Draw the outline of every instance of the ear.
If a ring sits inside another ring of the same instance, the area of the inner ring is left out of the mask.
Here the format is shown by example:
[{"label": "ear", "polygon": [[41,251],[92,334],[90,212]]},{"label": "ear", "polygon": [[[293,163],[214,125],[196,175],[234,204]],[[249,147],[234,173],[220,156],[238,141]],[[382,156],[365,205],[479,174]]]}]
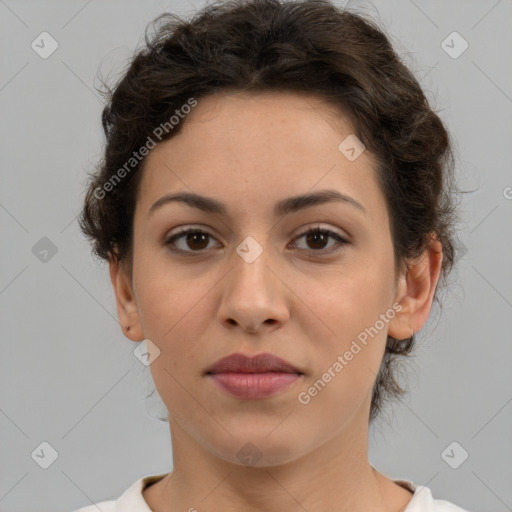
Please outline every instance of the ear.
[{"label": "ear", "polygon": [[394,301],[401,303],[402,308],[389,323],[388,334],[397,339],[405,339],[411,336],[411,328],[416,333],[421,329],[427,320],[430,312],[435,290],[440,276],[441,266],[443,257],[442,245],[434,234],[428,246],[418,258],[409,263],[409,268],[406,273],[400,276]]},{"label": "ear", "polygon": [[117,311],[122,330],[125,336],[133,341],[142,341],[145,339],[139,315],[138,308],[133,290],[131,275],[130,271],[127,267],[128,264],[121,262],[115,256],[109,257],[109,269],[111,281],[115,292]]}]

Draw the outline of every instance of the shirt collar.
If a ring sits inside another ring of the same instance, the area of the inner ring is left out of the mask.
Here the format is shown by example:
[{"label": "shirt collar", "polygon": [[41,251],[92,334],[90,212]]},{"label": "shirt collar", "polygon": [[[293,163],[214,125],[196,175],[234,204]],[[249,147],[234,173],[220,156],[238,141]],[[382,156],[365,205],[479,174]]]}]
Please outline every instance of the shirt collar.
[{"label": "shirt collar", "polygon": [[[131,485],[116,501],[116,512],[152,512],[144,498],[142,492],[146,487],[159,481],[169,474],[169,473],[154,475],[146,475],[140,478]],[[424,486],[416,485],[411,480],[399,479],[395,479],[394,482],[414,493],[411,500],[403,512],[427,512],[431,510],[433,499],[430,489]]]}]

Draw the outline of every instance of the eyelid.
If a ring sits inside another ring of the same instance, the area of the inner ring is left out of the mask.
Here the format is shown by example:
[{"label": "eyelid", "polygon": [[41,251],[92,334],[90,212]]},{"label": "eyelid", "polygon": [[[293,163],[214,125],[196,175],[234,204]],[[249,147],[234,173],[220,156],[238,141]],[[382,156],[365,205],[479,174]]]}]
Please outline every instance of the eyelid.
[{"label": "eyelid", "polygon": [[313,224],[315,225],[310,225],[299,232],[296,238],[308,233],[312,231],[316,231],[318,230],[322,232],[324,231],[332,233],[342,238],[348,242],[349,238],[348,234],[342,233],[340,233],[333,228],[319,224]]},{"label": "eyelid", "polygon": [[[176,235],[185,234],[190,231],[195,230],[199,232],[203,232],[207,234],[213,238],[216,238],[208,230],[211,228],[205,228],[200,225],[191,224],[179,227],[175,233],[173,230],[165,235],[165,239],[168,240]],[[332,228],[328,226],[324,226],[318,223],[313,225],[309,225],[299,231],[295,238],[303,235],[315,230],[329,231],[346,240],[349,241],[350,238],[348,234],[344,233],[340,233],[336,231]]]},{"label": "eyelid", "polygon": [[175,236],[187,233],[188,232],[203,232],[213,237],[209,230],[212,228],[206,228],[200,225],[191,224],[189,225],[180,226],[166,233],[165,237],[166,241]]}]

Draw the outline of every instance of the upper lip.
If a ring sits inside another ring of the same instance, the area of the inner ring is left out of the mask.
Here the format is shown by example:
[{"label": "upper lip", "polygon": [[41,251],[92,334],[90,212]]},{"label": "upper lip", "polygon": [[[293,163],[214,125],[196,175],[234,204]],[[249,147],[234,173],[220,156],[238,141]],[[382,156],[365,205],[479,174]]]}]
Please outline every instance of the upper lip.
[{"label": "upper lip", "polygon": [[269,372],[292,373],[302,374],[302,372],[290,363],[270,353],[265,353],[249,356],[239,353],[234,353],[219,360],[207,369],[205,373],[209,374],[218,373],[264,373]]}]

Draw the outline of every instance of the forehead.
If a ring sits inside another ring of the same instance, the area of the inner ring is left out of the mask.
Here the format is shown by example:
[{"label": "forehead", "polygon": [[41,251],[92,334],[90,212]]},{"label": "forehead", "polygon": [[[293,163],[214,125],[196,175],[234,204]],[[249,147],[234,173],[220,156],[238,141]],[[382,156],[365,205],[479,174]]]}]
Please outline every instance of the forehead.
[{"label": "forehead", "polygon": [[[323,144],[328,133],[334,131],[340,133],[353,133],[354,129],[346,113],[322,97],[314,94],[287,91],[233,92],[224,91],[209,95],[199,100],[198,104],[187,117],[182,134],[193,129],[196,135],[201,134],[203,144],[236,139],[236,145],[242,144],[246,147],[254,146],[256,143],[267,142],[276,150],[276,141],[284,144],[283,151],[290,147],[299,150],[298,143],[308,141],[308,151],[316,143]],[[212,130],[213,126],[223,130]]]},{"label": "forehead", "polygon": [[201,98],[183,122],[180,133],[159,144],[147,156],[139,192],[145,210],[164,193],[181,190],[206,195],[215,195],[225,202],[232,202],[239,198],[250,201],[253,208],[270,200],[274,203],[284,196],[303,194],[315,188],[337,188],[340,192],[354,196],[361,202],[368,202],[364,198],[380,194],[375,179],[374,158],[365,150],[352,162],[339,149],[340,144],[349,137],[354,137],[354,128],[346,115],[323,98],[315,95],[273,91],[255,94],[224,92]]}]

